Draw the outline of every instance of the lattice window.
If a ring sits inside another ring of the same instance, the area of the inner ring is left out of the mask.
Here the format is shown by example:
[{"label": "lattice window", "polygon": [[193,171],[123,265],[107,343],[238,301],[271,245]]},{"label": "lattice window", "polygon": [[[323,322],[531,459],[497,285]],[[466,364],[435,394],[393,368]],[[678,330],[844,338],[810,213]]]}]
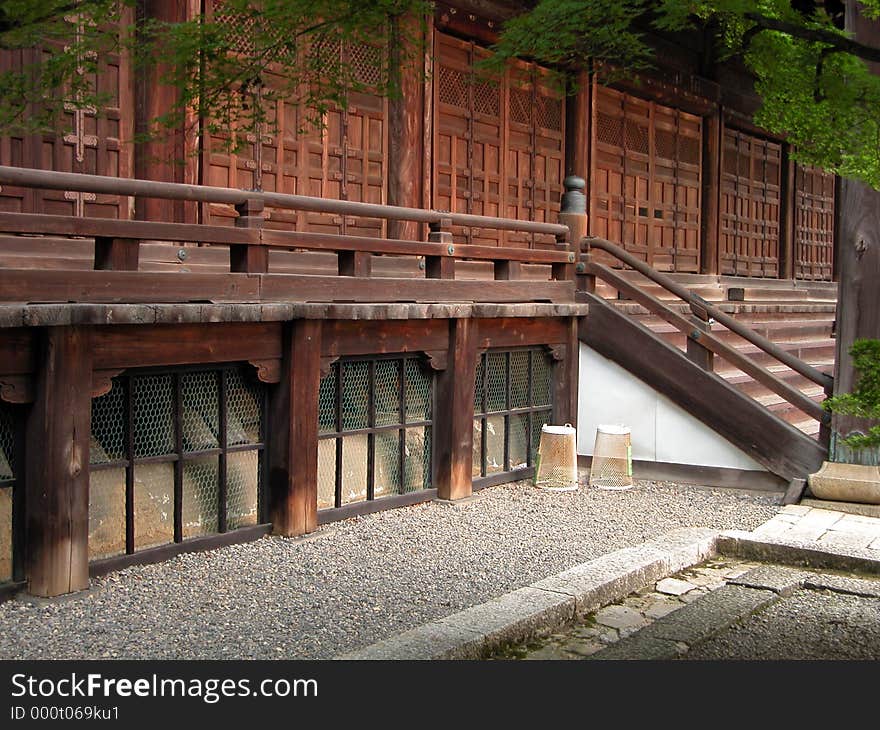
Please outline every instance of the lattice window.
[{"label": "lattice window", "polygon": [[16,474],[19,467],[17,449],[17,421],[12,406],[0,401],[0,583],[12,580],[18,572],[16,563],[19,562],[15,547],[17,535],[15,512],[20,509],[20,499],[19,492],[16,488]]},{"label": "lattice window", "polygon": [[556,131],[562,131],[563,127],[563,103],[561,99],[554,98],[541,94],[537,95],[536,119],[539,127]]},{"label": "lattice window", "polygon": [[461,71],[456,69],[441,65],[439,68],[439,100],[443,103],[448,104],[462,108],[468,108],[468,86],[469,80],[468,75]]},{"label": "lattice window", "polygon": [[244,56],[254,56],[257,51],[256,38],[261,35],[264,41],[272,46],[272,60],[279,63],[296,63],[295,45],[283,36],[281,31],[263,23],[259,14],[255,9],[240,10],[226,5],[222,0],[214,0],[212,21],[224,28],[230,49]]},{"label": "lattice window", "polygon": [[348,46],[348,60],[351,65],[353,78],[360,83],[370,87],[378,87],[381,81],[381,66],[383,50],[378,47],[360,43],[353,43]]},{"label": "lattice window", "polygon": [[478,113],[490,116],[497,117],[500,115],[500,97],[501,91],[500,86],[496,83],[481,81],[474,81],[473,86],[474,110]]},{"label": "lattice window", "polygon": [[619,117],[615,117],[602,112],[597,112],[597,140],[601,142],[618,147],[623,147],[623,119]]},{"label": "lattice window", "polygon": [[196,368],[118,376],[108,393],[93,400],[90,452],[89,553],[94,560],[256,524],[260,521],[265,388],[237,365],[208,369]]},{"label": "lattice window", "polygon": [[477,478],[534,467],[542,426],[552,420],[551,380],[552,366],[550,356],[543,347],[501,351],[493,350],[481,355],[477,368],[475,384],[473,449],[473,476]]},{"label": "lattice window", "polygon": [[417,356],[392,356],[377,358],[346,358],[334,364],[329,374],[322,380],[319,394],[318,509],[327,509],[427,489],[431,487],[432,453],[433,373]]},{"label": "lattice window", "polygon": [[628,151],[646,155],[649,154],[649,131],[647,127],[642,125],[631,119],[626,119],[624,128],[625,138],[625,146]]},{"label": "lattice window", "polygon": [[510,115],[511,121],[518,123],[527,125],[531,123],[532,95],[531,91],[515,88],[511,88],[510,93]]}]

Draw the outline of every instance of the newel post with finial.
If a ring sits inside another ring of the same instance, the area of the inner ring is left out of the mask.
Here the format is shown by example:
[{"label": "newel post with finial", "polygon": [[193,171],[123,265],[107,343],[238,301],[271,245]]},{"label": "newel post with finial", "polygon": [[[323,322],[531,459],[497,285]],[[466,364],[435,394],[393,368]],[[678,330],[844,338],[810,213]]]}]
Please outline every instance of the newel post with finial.
[{"label": "newel post with finial", "polygon": [[559,219],[561,224],[568,226],[570,232],[568,245],[570,250],[574,253],[575,267],[575,278],[578,291],[595,291],[595,278],[586,274],[586,263],[581,254],[581,241],[587,234],[588,227],[587,202],[585,192],[586,182],[584,178],[574,175],[569,175],[563,181],[565,191],[562,197]]}]

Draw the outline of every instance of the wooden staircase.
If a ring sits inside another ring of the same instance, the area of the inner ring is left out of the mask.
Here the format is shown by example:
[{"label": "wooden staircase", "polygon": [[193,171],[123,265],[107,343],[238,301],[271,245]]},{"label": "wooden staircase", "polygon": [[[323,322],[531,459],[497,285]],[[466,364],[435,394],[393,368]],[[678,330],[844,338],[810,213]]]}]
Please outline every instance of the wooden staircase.
[{"label": "wooden staircase", "polygon": [[[829,374],[833,374],[835,343],[833,336],[837,288],[833,283],[813,282],[772,281],[727,277],[671,274],[670,277],[800,359]],[[744,372],[716,357],[714,371],[727,382],[765,407],[771,412],[812,437],[818,437],[819,423]],[[718,323],[711,325],[712,333],[768,369],[778,377],[818,403],[826,398],[822,388]],[[619,298],[616,290],[606,283],[597,283],[597,293],[621,312],[644,325],[672,346],[685,352],[688,338],[682,331],[631,301]],[[689,306],[635,271],[625,271],[625,277],[685,316],[690,316]]]}]

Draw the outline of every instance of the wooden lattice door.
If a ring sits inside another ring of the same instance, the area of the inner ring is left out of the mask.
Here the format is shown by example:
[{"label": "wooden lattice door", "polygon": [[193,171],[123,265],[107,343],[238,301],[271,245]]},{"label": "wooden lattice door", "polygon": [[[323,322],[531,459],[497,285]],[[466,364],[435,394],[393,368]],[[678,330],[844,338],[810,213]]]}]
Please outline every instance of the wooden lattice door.
[{"label": "wooden lattice door", "polygon": [[[555,222],[560,207],[564,158],[564,102],[551,88],[545,71],[536,65],[519,62],[508,67],[501,78],[487,80],[475,74],[473,65],[489,53],[471,42],[462,41],[438,32],[435,40],[433,207],[437,210]],[[478,244],[528,246],[552,244],[551,240],[520,233],[501,233],[494,230],[462,229],[453,231],[457,240]]]},{"label": "wooden lattice door", "polygon": [[796,165],[796,204],[794,272],[797,279],[831,281],[833,276],[835,185],[835,176],[815,167]]},{"label": "wooden lattice door", "polygon": [[[204,140],[203,175],[206,184],[251,190],[261,190],[382,204],[386,202],[388,113],[387,100],[368,90],[379,85],[382,48],[367,45],[331,41],[323,50],[337,56],[341,66],[350,68],[354,78],[366,91],[347,91],[344,106],[331,108],[320,118],[280,91],[287,86],[283,76],[283,63],[298,63],[297,59],[283,60],[264,80],[267,89],[274,90],[255,98],[253,102],[261,105],[266,117],[259,134],[251,131],[231,145],[234,129],[211,131]],[[341,234],[375,236],[384,235],[384,220],[275,209],[265,211],[268,227]],[[216,223],[232,223],[236,214],[229,206],[211,205],[203,209],[203,219]],[[222,4],[214,3],[212,16],[217,23],[235,24],[240,22],[234,13],[225,13]],[[237,47],[244,55],[253,47],[252,30],[246,26],[239,30]]]},{"label": "wooden lattice door", "polygon": [[590,184],[590,233],[617,243],[655,268],[668,271],[698,272],[700,264],[701,156],[702,119],[698,117],[598,85],[593,94],[592,172]]},{"label": "wooden lattice door", "polygon": [[725,129],[722,164],[720,259],[721,274],[771,278],[779,275],[780,199],[781,145],[730,129]]},{"label": "wooden lattice door", "polygon": [[[5,137],[0,140],[0,164],[20,165],[44,170],[124,177],[131,177],[133,164],[133,146],[134,114],[129,62],[121,53],[103,52],[97,60],[97,72],[87,72],[83,66],[80,70],[90,86],[106,103],[99,110],[72,97],[64,102],[64,110],[54,129],[42,133]],[[0,192],[0,208],[49,214],[115,218],[130,218],[132,213],[130,199],[124,196],[57,190],[6,188]],[[3,69],[25,69],[50,58],[53,49],[45,47],[26,51],[4,51],[0,63]],[[121,27],[130,21],[127,10]],[[74,15],[69,22],[76,24],[82,22]],[[75,25],[75,32],[81,32],[82,25]]]}]

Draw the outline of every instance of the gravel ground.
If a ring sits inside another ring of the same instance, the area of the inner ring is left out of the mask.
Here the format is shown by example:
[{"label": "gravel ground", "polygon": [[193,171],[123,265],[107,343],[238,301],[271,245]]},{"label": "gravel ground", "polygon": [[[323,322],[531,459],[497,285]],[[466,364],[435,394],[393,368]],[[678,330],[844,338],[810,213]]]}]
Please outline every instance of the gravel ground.
[{"label": "gravel ground", "polygon": [[876,660],[880,655],[880,598],[839,594],[826,591],[798,590],[792,596],[784,597],[768,608],[753,615],[742,625],[732,627],[690,651],[684,658],[689,660]]},{"label": "gravel ground", "polygon": [[535,489],[528,481],[484,489],[473,501],[456,505],[430,503],[378,513],[323,526],[306,541],[267,537],[255,542],[181,556],[160,564],[134,567],[94,580],[90,591],[63,600],[39,601],[24,595],[0,605],[0,659],[308,659],[329,658],[484,601],[580,563],[685,526],[751,530],[774,516],[782,496],[642,481],[628,491],[607,491],[582,487],[577,492],[557,493]]}]

